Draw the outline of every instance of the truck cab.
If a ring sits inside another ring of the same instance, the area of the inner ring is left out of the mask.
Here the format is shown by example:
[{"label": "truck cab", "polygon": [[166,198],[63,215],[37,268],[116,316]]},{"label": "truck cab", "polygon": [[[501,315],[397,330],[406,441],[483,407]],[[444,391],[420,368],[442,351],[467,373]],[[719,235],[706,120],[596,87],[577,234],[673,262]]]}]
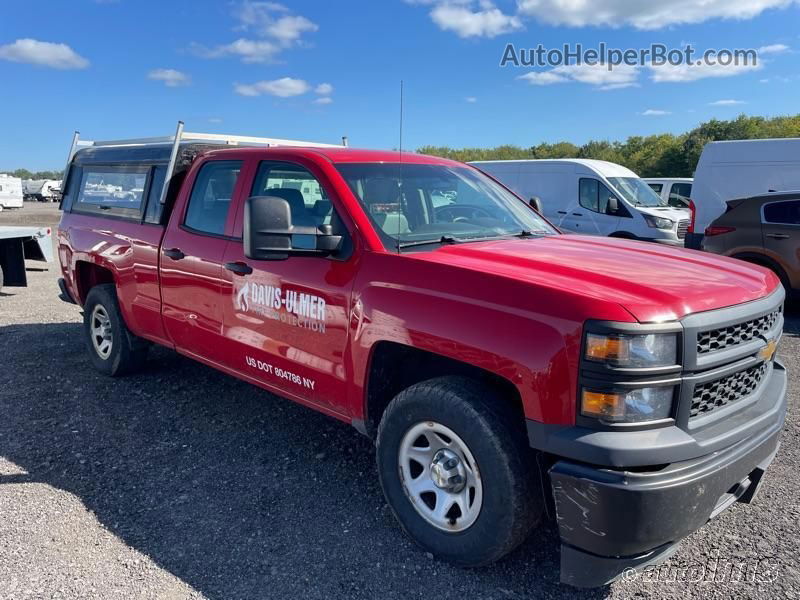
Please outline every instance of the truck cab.
[{"label": "truck cab", "polygon": [[63,296],[83,309],[86,347],[92,366],[112,377],[145,370],[148,347],[157,344],[354,426],[376,443],[377,474],[390,508],[404,530],[426,550],[459,566],[481,566],[500,559],[531,535],[549,514],[556,519],[561,540],[562,581],[583,588],[607,584],[626,570],[665,560],[686,536],[734,502],[751,502],[775,453],[786,412],[786,372],[774,355],[782,333],[784,293],[777,278],[766,269],[725,258],[627,240],[563,234],[510,190],[471,166],[430,156],[281,141],[230,140],[187,138],[180,129],[170,141],[91,144],[71,152],[58,237]]}]

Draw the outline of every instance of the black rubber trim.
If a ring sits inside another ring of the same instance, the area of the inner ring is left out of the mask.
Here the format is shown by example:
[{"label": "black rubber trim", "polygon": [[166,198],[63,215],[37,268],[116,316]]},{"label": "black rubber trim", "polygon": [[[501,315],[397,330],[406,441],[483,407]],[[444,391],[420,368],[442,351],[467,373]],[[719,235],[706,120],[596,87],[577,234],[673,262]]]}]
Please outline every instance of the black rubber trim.
[{"label": "black rubber trim", "polygon": [[58,278],[58,285],[60,290],[59,299],[67,303],[73,304],[77,304],[66,286],[66,281],[62,278]]}]

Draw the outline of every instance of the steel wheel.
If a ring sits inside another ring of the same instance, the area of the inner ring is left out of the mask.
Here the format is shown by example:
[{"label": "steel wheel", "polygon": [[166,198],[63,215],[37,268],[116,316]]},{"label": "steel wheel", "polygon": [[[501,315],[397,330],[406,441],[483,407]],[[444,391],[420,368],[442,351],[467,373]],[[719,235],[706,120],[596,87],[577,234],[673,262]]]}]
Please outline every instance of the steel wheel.
[{"label": "steel wheel", "polygon": [[483,498],[480,472],[472,454],[461,438],[450,429],[436,422],[427,421],[416,424],[407,431],[401,442],[398,455],[400,477],[405,493],[420,516],[439,529],[450,532],[460,532],[466,530],[476,521],[481,510]]},{"label": "steel wheel", "polygon": [[97,304],[92,311],[90,325],[90,335],[93,346],[98,355],[104,360],[108,359],[112,351],[113,339],[111,323],[107,311],[103,305]]}]

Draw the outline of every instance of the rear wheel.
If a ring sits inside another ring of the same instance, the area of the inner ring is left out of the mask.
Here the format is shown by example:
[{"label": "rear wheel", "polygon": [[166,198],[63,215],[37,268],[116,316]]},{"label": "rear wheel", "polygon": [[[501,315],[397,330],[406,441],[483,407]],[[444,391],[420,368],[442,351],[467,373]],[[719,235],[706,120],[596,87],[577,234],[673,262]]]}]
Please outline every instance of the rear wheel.
[{"label": "rear wheel", "polygon": [[542,510],[541,491],[536,483],[535,468],[522,425],[506,407],[507,400],[490,388],[468,379],[457,377],[444,377],[416,384],[399,394],[386,409],[378,431],[377,457],[380,480],[389,505],[403,528],[422,547],[439,557],[461,566],[480,566],[499,560],[524,540],[540,518]]},{"label": "rear wheel", "polygon": [[131,333],[125,324],[120,311],[114,284],[103,284],[91,288],[84,305],[84,329],[87,347],[93,364],[98,371],[113,377],[128,374],[140,370],[145,363],[149,344]]}]

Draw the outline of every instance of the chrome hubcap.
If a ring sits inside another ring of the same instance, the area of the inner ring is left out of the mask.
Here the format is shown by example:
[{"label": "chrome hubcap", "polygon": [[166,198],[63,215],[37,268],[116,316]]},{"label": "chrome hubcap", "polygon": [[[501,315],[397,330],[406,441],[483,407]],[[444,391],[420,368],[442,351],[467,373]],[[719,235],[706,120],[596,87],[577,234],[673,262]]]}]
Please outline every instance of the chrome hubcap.
[{"label": "chrome hubcap", "polygon": [[429,421],[417,424],[410,428],[401,441],[398,458],[401,481],[405,492],[417,512],[429,523],[440,529],[451,532],[464,531],[474,523],[480,512],[482,504],[482,481],[478,467],[470,450],[461,438],[450,429],[438,423]]},{"label": "chrome hubcap", "polygon": [[113,340],[111,324],[107,311],[103,306],[98,304],[93,309],[90,320],[90,334],[94,349],[103,360],[107,359],[111,353]]}]

